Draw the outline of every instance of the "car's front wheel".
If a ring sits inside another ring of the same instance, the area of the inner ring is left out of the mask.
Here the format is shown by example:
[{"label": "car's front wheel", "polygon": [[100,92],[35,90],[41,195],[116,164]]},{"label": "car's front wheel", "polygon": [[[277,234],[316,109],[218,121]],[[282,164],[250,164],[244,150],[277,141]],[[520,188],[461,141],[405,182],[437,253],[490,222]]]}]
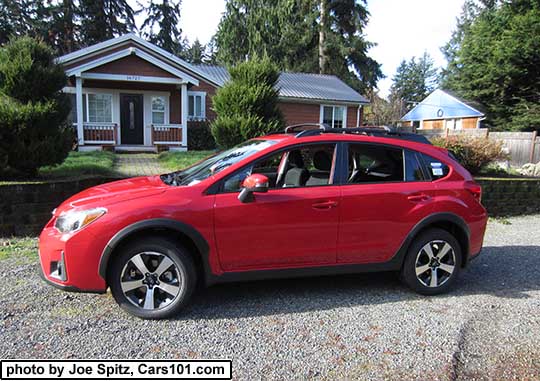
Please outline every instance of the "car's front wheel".
[{"label": "car's front wheel", "polygon": [[178,313],[187,303],[196,285],[196,273],[193,261],[189,253],[175,242],[164,238],[156,237],[149,237],[144,240],[140,240],[126,246],[113,261],[108,276],[108,282],[115,300],[123,309],[136,316],[148,319],[160,319],[170,317]]},{"label": "car's front wheel", "polygon": [[443,293],[447,291],[451,288],[457,277],[461,266],[461,249],[459,244],[455,237],[446,230],[438,229],[430,229],[416,237],[409,249],[403,265],[401,276],[404,283],[417,292],[426,295],[434,295]]}]

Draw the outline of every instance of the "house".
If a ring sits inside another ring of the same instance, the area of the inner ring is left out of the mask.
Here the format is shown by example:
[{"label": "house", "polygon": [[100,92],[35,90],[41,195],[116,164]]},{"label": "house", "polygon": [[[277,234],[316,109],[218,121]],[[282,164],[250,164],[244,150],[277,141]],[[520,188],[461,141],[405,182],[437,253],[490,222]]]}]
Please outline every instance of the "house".
[{"label": "house", "polygon": [[481,128],[481,121],[485,119],[485,114],[480,104],[464,100],[448,90],[437,89],[433,92],[401,118],[402,125],[424,130],[437,129],[446,129],[456,130]]},{"label": "house", "polygon": [[[202,120],[211,120],[216,117],[212,107],[212,99],[217,90],[230,79],[226,68],[215,66],[193,65],[133,34],[127,34],[59,57],[58,62],[62,64],[69,79],[64,91],[71,94],[72,106],[71,120],[76,128],[80,150],[98,149],[105,145],[113,146],[118,150],[156,150],[159,145],[172,150],[187,150],[187,126]],[[299,73],[281,73],[279,80],[279,105],[287,124],[323,122],[336,127],[362,125],[362,105],[369,104],[367,100],[335,76]]]}]

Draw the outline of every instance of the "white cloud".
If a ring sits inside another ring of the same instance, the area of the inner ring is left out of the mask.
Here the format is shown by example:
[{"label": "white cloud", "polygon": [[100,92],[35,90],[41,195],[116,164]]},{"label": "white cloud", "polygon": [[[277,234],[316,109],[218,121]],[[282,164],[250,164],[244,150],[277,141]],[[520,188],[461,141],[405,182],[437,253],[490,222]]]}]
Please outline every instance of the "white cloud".
[{"label": "white cloud", "polygon": [[433,57],[436,66],[442,67],[446,65],[444,57],[440,51],[440,47],[448,41],[456,24],[456,18],[460,13],[464,0],[368,0],[368,8],[372,16],[365,31],[367,39],[378,44],[369,51],[370,56],[382,64],[382,71],[388,77],[380,81],[378,85],[381,95],[387,96],[391,83],[391,79],[401,60],[422,55],[425,50]]}]

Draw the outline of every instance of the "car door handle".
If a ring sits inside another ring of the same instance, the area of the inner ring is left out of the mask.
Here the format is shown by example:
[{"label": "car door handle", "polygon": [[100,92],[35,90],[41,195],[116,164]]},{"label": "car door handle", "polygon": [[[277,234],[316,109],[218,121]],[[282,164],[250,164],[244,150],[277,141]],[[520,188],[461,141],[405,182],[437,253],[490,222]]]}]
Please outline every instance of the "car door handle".
[{"label": "car door handle", "polygon": [[427,201],[431,199],[431,196],[421,193],[419,194],[413,194],[408,196],[407,199],[412,202],[422,202]]},{"label": "car door handle", "polygon": [[337,206],[339,204],[335,201],[324,201],[326,202],[321,202],[315,203],[311,206],[315,209],[319,209],[323,210],[326,209],[330,209]]}]

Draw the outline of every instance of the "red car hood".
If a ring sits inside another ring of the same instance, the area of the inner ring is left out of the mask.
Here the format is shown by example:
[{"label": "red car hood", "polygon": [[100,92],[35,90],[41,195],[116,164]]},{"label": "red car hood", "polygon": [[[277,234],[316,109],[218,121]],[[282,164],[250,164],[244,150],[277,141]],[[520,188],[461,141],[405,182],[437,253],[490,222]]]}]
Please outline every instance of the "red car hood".
[{"label": "red car hood", "polygon": [[97,186],[89,188],[71,197],[62,203],[56,210],[55,215],[58,215],[65,211],[72,209],[85,209],[88,207],[104,207],[116,203],[153,195],[162,193],[169,187],[162,182],[159,176],[153,176],[151,177],[139,177],[107,183]]}]

